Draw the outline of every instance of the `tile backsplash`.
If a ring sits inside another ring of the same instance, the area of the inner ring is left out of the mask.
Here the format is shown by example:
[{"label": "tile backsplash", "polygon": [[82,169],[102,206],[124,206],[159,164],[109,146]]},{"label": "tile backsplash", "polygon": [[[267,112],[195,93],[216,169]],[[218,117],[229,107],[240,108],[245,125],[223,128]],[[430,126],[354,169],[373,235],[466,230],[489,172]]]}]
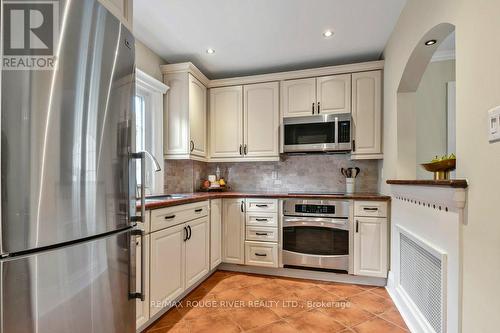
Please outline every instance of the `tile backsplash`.
[{"label": "tile backsplash", "polygon": [[278,192],[282,193],[295,192],[345,192],[345,179],[340,172],[340,168],[357,166],[362,170],[356,181],[356,192],[377,192],[378,182],[378,162],[373,160],[351,161],[349,155],[319,155],[283,155],[281,160],[277,162],[246,162],[208,163],[186,160],[165,160],[165,193],[179,193],[196,191],[200,186],[200,182],[210,174],[215,174],[218,165],[222,175],[227,181],[232,191]]}]

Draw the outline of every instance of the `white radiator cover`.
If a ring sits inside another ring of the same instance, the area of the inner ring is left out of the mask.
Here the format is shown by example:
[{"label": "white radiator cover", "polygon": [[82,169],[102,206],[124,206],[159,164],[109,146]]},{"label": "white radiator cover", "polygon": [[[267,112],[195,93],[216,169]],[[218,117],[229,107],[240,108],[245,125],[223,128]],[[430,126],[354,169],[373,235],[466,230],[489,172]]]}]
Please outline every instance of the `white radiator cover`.
[{"label": "white radiator cover", "polygon": [[436,249],[431,249],[413,235],[403,232],[401,229],[399,234],[400,254],[400,274],[399,278],[401,287],[418,311],[435,333],[442,333],[446,332],[446,258],[445,254],[441,253]]},{"label": "white radiator cover", "polygon": [[412,333],[461,333],[461,253],[460,248],[466,193],[464,189],[440,188],[426,186],[392,185],[391,216],[391,231],[390,270],[388,278],[388,290]]}]

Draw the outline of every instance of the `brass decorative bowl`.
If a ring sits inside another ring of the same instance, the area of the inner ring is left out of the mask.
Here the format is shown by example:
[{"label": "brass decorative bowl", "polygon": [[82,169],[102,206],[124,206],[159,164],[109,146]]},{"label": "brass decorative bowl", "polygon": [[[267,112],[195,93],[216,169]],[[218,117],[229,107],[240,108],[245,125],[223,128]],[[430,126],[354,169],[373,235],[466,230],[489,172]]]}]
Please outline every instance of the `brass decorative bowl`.
[{"label": "brass decorative bowl", "polygon": [[450,179],[450,171],[451,171],[455,170],[456,166],[456,159],[445,159],[447,160],[442,160],[440,161],[422,164],[421,165],[424,169],[430,172],[434,172],[434,180],[446,180]]}]

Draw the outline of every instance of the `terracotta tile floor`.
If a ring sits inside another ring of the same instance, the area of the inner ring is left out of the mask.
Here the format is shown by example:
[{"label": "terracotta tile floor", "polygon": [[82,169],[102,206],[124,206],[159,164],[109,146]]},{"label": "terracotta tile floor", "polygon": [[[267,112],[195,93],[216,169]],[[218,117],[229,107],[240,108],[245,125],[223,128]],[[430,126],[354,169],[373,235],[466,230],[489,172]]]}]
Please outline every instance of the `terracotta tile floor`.
[{"label": "terracotta tile floor", "polygon": [[389,333],[408,332],[407,327],[384,288],[345,284],[254,275],[221,271],[217,271],[209,278],[182,300],[178,306],[170,310],[158,320],[150,326],[146,333],[181,332],[191,333],[206,332],[253,332],[287,333],[296,332],[326,332]]}]

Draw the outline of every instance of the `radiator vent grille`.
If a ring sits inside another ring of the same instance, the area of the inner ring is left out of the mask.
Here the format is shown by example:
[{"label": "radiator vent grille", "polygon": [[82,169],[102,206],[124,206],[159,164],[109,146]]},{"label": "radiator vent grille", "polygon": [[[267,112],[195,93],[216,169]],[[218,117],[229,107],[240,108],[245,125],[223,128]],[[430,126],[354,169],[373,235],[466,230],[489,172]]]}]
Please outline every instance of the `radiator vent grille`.
[{"label": "radiator vent grille", "polygon": [[444,332],[443,321],[444,316],[443,289],[443,281],[444,275],[442,261],[441,257],[437,257],[415,241],[404,234],[400,232],[400,284],[436,333],[440,333]]}]

